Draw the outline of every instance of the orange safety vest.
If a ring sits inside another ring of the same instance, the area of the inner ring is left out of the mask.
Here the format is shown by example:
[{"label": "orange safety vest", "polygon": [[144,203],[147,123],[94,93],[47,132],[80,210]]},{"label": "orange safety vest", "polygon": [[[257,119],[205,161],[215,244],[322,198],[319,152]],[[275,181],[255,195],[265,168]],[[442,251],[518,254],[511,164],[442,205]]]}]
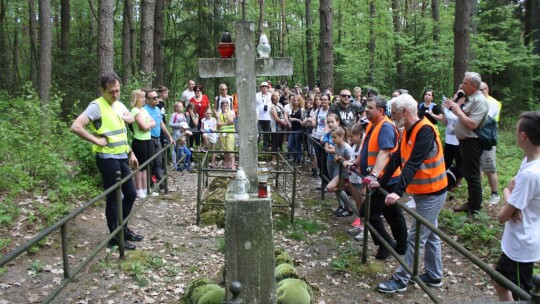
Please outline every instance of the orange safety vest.
[{"label": "orange safety vest", "polygon": [[432,149],[415,174],[413,179],[407,187],[406,191],[411,194],[430,194],[444,189],[448,185],[442,145],[440,138],[435,126],[425,117],[419,121],[410,132],[411,134],[408,141],[406,139],[409,131],[405,129],[401,142],[401,162],[403,167],[411,155],[415,143],[418,131],[424,126],[429,126],[434,131],[436,144]]},{"label": "orange safety vest", "polygon": [[[372,170],[376,162],[377,157],[379,152],[378,137],[381,129],[384,122],[388,122],[393,126],[396,137],[396,142],[395,147],[390,150],[390,154],[396,152],[398,148],[398,142],[399,134],[397,129],[392,121],[386,116],[384,116],[383,120],[378,123],[374,126],[371,122],[367,125],[366,130],[367,135],[373,127],[373,129],[373,130],[368,143],[367,154],[368,152],[367,159],[368,171]],[[401,172],[401,168],[397,167],[392,177],[400,176]],[[385,174],[383,169],[379,174],[378,178],[382,177]],[[365,142],[366,137],[364,137]],[[389,158],[387,162],[388,165]]]}]

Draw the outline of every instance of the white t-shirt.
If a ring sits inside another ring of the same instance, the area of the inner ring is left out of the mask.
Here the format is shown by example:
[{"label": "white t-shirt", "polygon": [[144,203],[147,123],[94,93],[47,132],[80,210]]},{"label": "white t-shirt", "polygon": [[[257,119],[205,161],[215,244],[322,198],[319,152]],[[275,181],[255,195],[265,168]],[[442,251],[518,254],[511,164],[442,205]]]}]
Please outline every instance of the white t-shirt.
[{"label": "white t-shirt", "polygon": [[[352,153],[351,160],[356,160],[360,153],[361,149],[361,144],[354,144],[352,147]],[[361,178],[355,173],[351,171],[351,172],[349,175],[349,181],[352,183],[360,184],[361,182]]]},{"label": "white t-shirt", "polygon": [[507,202],[521,211],[522,215],[522,221],[516,222],[512,220],[508,220],[505,225],[501,243],[502,251],[511,259],[518,262],[528,263],[540,261],[540,160],[536,160],[527,162],[525,157],[515,178],[515,186]]},{"label": "white t-shirt", "polygon": [[310,116],[315,119],[316,125],[312,132],[312,136],[320,140],[323,138],[324,134],[324,130],[326,123],[326,117],[328,113],[328,110],[324,110],[322,108],[312,111]]},{"label": "white t-shirt", "polygon": [[456,115],[451,111],[445,108],[444,109],[444,113],[446,117],[447,123],[445,130],[445,142],[452,145],[459,146],[459,141],[456,136],[455,132],[454,127],[458,119]]},{"label": "white t-shirt", "polygon": [[232,112],[233,110],[233,100],[231,96],[222,96],[220,95],[216,97],[215,101],[217,105],[217,112],[220,113],[222,112],[221,108],[221,104],[223,100],[227,101],[229,104],[229,108]]},{"label": "white t-shirt", "polygon": [[184,105],[184,107],[186,107],[190,100],[195,96],[195,92],[188,89],[186,89],[182,94],[181,99]]},{"label": "white t-shirt", "polygon": [[[217,120],[213,117],[209,119],[205,118],[204,118],[201,120],[203,129],[200,131],[207,131],[205,130],[210,129],[213,131],[217,130]],[[216,143],[217,139],[217,133],[208,133],[208,137],[211,143]]]},{"label": "white t-shirt", "polygon": [[487,98],[488,110],[488,115],[493,118],[499,115],[499,111],[500,111],[499,107],[498,102],[497,100],[490,96]]},{"label": "white t-shirt", "polygon": [[[272,105],[271,101],[271,97],[270,93],[268,93],[264,95],[263,96],[261,92],[257,92],[259,93],[256,93],[256,104],[258,115],[258,120],[269,121],[271,120],[270,113],[270,106]],[[266,105],[266,111],[263,110]]]}]

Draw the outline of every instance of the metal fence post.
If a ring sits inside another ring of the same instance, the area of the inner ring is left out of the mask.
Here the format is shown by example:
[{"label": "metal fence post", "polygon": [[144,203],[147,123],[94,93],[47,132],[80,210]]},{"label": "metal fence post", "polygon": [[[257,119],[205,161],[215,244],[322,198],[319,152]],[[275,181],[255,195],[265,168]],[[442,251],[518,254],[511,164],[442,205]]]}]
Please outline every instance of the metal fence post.
[{"label": "metal fence post", "polygon": [[123,218],[123,217],[122,194],[120,180],[121,182],[121,172],[117,170],[116,174],[117,174],[116,182],[117,180],[115,192],[116,194],[117,214],[117,227],[123,227],[121,228],[119,234],[115,237],[118,239],[119,249],[120,258],[124,258],[124,250],[125,252],[124,244],[125,238],[124,240]]},{"label": "metal fence post", "polygon": [[64,274],[64,278],[69,279],[70,277],[69,263],[68,248],[68,239],[67,228],[67,224],[65,224],[61,226],[62,250],[63,268]]}]

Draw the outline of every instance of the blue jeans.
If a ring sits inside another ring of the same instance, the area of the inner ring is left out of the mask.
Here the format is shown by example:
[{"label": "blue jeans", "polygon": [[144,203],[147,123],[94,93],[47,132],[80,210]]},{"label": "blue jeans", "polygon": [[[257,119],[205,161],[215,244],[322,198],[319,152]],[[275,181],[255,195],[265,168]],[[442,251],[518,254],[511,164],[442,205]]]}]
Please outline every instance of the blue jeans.
[{"label": "blue jeans", "polygon": [[[443,273],[442,262],[441,241],[438,235],[437,235],[422,225],[420,236],[420,250],[424,249],[424,263],[425,271],[431,279],[441,279]],[[447,191],[442,194],[436,195],[413,195],[416,205],[416,212],[435,227],[438,227],[438,216],[446,200]],[[408,244],[406,254],[404,260],[411,267],[413,267],[415,234],[416,234],[416,219],[414,219],[408,234]],[[393,276],[394,279],[405,285],[409,282],[411,276],[401,265]]]},{"label": "blue jeans", "polygon": [[288,136],[288,143],[287,148],[289,153],[292,153],[292,157],[293,161],[298,162],[302,161],[301,160],[302,152],[301,148],[302,140],[302,135],[303,134],[298,131],[300,133],[290,133]]},{"label": "blue jeans", "polygon": [[183,146],[177,146],[177,158],[178,162],[181,159],[184,154],[186,155],[182,164],[178,163],[177,164],[177,169],[186,169],[191,170],[191,158],[192,154],[190,150],[188,149],[186,145],[181,145]]}]

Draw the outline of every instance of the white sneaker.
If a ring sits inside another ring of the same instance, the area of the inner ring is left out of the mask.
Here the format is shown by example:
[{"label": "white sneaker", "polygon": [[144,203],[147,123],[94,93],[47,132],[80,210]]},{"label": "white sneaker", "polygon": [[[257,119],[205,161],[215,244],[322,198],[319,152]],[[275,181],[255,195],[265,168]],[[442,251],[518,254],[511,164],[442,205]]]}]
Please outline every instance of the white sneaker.
[{"label": "white sneaker", "polygon": [[500,200],[500,196],[496,194],[492,194],[488,202],[491,205],[495,205],[499,203],[501,199]]},{"label": "white sneaker", "polygon": [[363,231],[359,233],[353,238],[357,241],[363,241],[364,237],[364,233]]},{"label": "white sneaker", "polygon": [[153,192],[150,194],[152,197],[156,197],[159,196],[159,193],[155,192]]},{"label": "white sneaker", "polygon": [[358,226],[348,229],[347,233],[351,235],[358,235],[358,234],[363,232],[364,228],[360,226]]},{"label": "white sneaker", "polygon": [[410,196],[408,201],[407,201],[405,205],[409,208],[414,209],[416,208],[416,204],[413,197],[411,196]]},{"label": "white sneaker", "polygon": [[144,199],[147,195],[141,190],[137,190],[137,198]]}]

